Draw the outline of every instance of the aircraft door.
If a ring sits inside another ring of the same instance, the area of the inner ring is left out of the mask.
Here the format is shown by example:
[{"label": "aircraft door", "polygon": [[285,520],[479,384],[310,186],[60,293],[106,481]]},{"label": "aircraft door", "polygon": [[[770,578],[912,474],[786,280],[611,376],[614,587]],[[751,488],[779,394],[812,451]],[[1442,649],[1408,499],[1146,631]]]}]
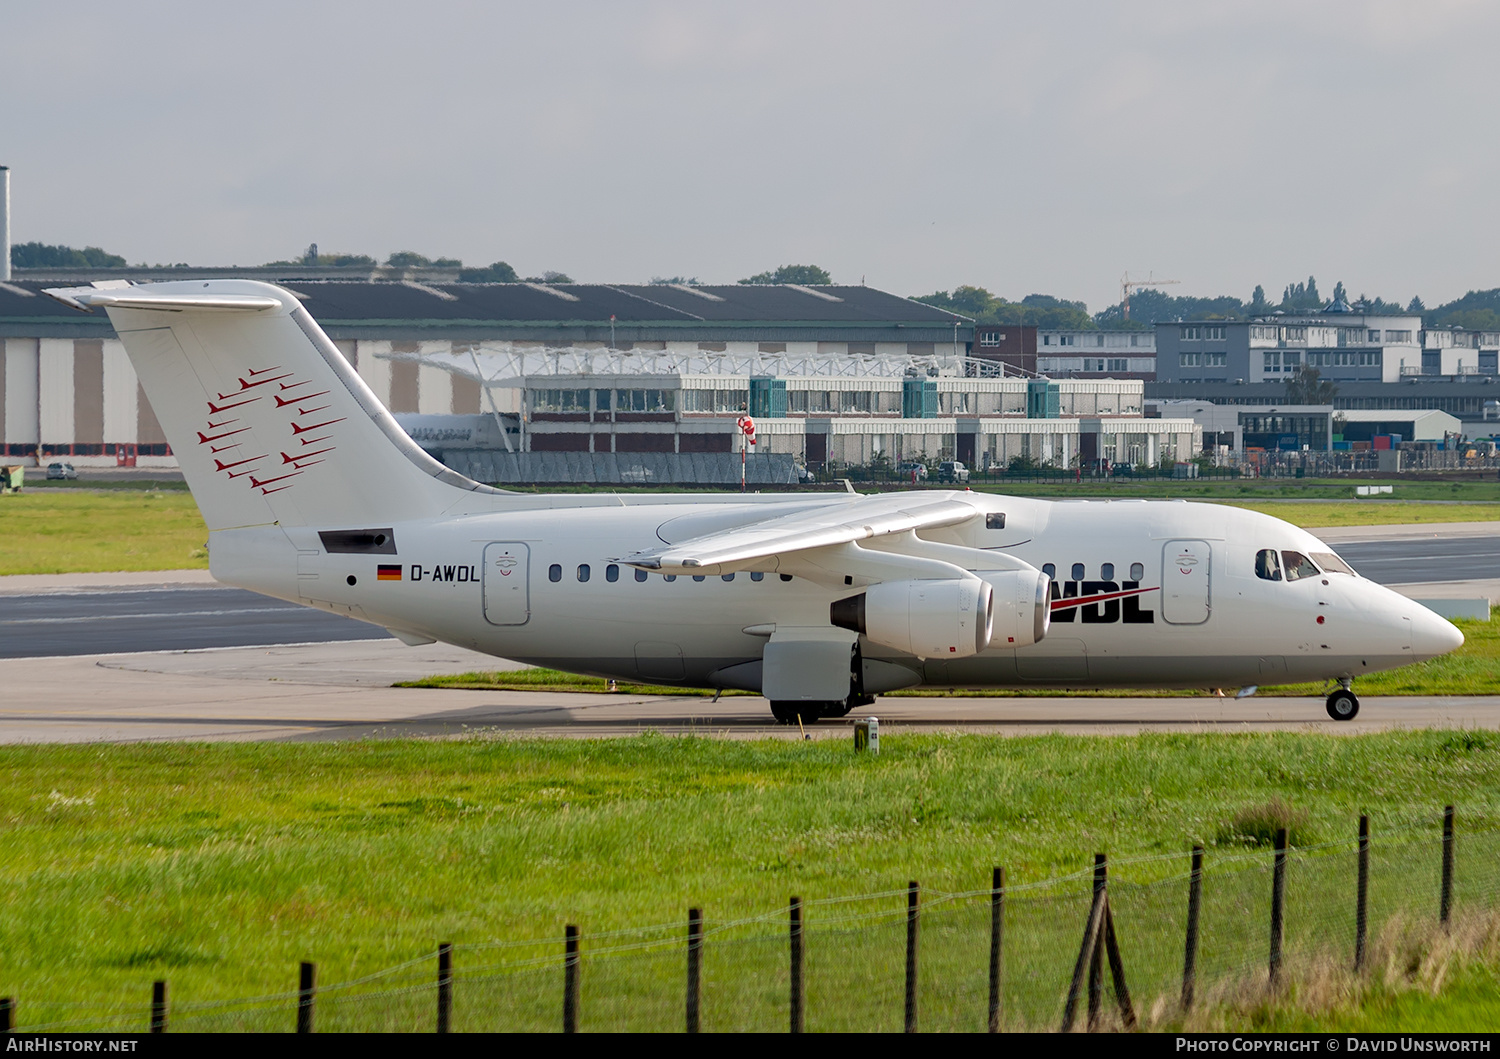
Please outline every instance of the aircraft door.
[{"label": "aircraft door", "polygon": [[1163,550],[1162,597],[1161,608],[1163,621],[1174,624],[1201,624],[1208,620],[1211,610],[1211,547],[1208,542],[1199,540],[1173,540],[1165,543]]},{"label": "aircraft door", "polygon": [[485,545],[482,583],[484,616],[490,624],[502,626],[525,625],[529,619],[529,545],[517,542],[496,542]]}]

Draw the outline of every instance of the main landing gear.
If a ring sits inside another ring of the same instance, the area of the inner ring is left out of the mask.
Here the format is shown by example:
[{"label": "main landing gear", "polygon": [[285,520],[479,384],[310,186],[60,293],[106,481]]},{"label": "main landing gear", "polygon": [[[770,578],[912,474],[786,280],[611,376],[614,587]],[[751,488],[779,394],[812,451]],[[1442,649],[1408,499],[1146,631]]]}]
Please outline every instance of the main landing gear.
[{"label": "main landing gear", "polygon": [[1342,686],[1327,697],[1326,708],[1330,717],[1337,721],[1348,721],[1354,719],[1359,710],[1359,701],[1346,680],[1341,682]]}]

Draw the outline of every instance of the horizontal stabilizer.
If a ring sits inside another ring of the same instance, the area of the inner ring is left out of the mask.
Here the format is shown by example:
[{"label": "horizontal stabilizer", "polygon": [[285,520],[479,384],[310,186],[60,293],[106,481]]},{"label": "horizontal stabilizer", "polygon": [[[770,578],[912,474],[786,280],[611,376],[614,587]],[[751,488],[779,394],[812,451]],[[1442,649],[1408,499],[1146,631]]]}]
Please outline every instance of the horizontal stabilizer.
[{"label": "horizontal stabilizer", "polygon": [[93,307],[137,309],[176,312],[191,310],[226,311],[262,311],[280,308],[281,303],[278,299],[266,296],[207,293],[154,292],[137,288],[105,289],[90,287],[44,289],[44,293],[65,304],[84,311],[91,311]]}]

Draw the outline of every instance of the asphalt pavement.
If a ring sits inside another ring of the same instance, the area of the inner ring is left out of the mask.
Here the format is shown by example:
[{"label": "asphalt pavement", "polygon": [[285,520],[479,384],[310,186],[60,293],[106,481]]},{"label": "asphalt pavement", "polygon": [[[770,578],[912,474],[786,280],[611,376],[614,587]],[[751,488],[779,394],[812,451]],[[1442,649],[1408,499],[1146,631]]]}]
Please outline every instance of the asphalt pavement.
[{"label": "asphalt pavement", "polygon": [[32,595],[0,595],[0,658],[63,656],[358,640],[389,637],[383,628],[231,587],[181,586],[125,590],[74,590]]},{"label": "asphalt pavement", "polygon": [[1382,584],[1408,584],[1422,582],[1487,579],[1500,576],[1500,537],[1443,538],[1436,537],[1427,539],[1348,542],[1336,545],[1337,552],[1362,576]]}]

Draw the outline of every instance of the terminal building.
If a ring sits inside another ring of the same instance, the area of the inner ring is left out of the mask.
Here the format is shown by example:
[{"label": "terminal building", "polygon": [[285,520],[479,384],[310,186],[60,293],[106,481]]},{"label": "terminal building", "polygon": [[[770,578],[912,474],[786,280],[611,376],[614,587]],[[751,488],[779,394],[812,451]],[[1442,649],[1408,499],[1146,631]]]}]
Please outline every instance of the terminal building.
[{"label": "terminal building", "polygon": [[1456,417],[1438,410],[1387,411],[1373,410],[1339,410],[1330,405],[1271,404],[1256,406],[1214,404],[1206,401],[1175,400],[1147,402],[1148,413],[1173,419],[1190,418],[1198,425],[1206,451],[1221,446],[1241,456],[1249,451],[1315,452],[1380,450],[1408,443],[1443,443],[1461,434],[1462,424]]}]

